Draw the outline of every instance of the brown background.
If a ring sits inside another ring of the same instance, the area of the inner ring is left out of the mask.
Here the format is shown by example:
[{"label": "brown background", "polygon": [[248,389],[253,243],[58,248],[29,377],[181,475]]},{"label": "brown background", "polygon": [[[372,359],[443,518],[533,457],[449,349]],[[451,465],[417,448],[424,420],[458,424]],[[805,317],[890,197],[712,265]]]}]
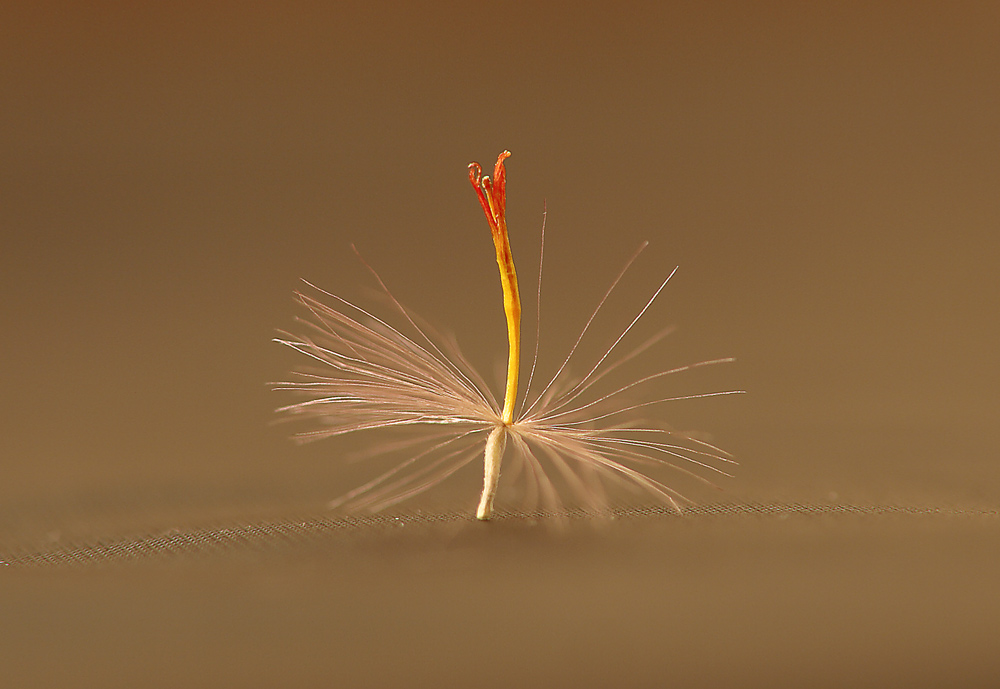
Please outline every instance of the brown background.
[{"label": "brown background", "polygon": [[509,222],[527,303],[531,302],[543,201],[548,208],[542,347],[551,370],[620,266],[642,239],[652,242],[623,289],[622,314],[680,264],[648,326],[678,325],[655,368],[731,354],[738,363],[699,374],[705,389],[742,388],[751,394],[674,406],[663,412],[676,426],[708,430],[742,462],[723,492],[687,490],[699,503],[744,506],[680,519],[631,513],[608,527],[584,522],[559,535],[512,517],[485,528],[459,517],[476,502],[461,481],[400,510],[410,528],[389,530],[384,521],[280,544],[264,536],[199,557],[140,558],[134,566],[2,570],[0,659],[14,686],[614,685],[727,684],[985,685],[1000,678],[998,568],[1000,270],[1000,10],[995,3],[524,3],[302,3],[257,7],[234,4],[8,3],[0,20],[0,549],[11,560],[161,533],[285,522],[313,514],[365,473],[336,461],[347,442],[295,447],[271,417],[280,400],[265,386],[299,362],[268,340],[296,314],[289,295],[301,277],[350,298],[364,298],[371,284],[348,247],[352,241],[406,303],[456,336],[489,378],[505,355],[493,250],[464,168],[509,147]]}]

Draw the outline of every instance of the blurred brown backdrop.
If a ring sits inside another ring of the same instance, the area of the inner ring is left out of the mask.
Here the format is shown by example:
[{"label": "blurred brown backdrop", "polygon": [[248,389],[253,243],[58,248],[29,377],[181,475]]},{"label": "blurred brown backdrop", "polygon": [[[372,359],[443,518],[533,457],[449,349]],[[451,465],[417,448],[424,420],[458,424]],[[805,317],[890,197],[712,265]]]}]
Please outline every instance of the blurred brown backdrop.
[{"label": "blurred brown backdrop", "polygon": [[675,323],[664,366],[732,354],[739,362],[704,374],[705,389],[744,388],[750,395],[680,405],[665,412],[678,426],[705,429],[742,460],[736,478],[725,483],[724,500],[994,508],[1000,491],[997,344],[1000,334],[1000,10],[995,3],[414,3],[147,3],[5,3],[0,22],[0,359],[0,501],[5,539],[22,544],[151,528],[194,526],[212,519],[317,509],[348,486],[335,443],[296,448],[270,420],[279,400],[266,387],[298,362],[269,339],[296,315],[289,296],[301,277],[349,298],[362,297],[371,283],[348,247],[352,241],[406,303],[456,336],[488,374],[505,355],[498,289],[487,230],[465,176],[469,160],[491,165],[500,149],[509,148],[509,221],[525,294],[531,296],[543,202],[548,209],[542,350],[558,359],[621,264],[644,238],[652,243],[627,283],[625,304],[639,302],[674,265],[681,265],[651,324]]}]

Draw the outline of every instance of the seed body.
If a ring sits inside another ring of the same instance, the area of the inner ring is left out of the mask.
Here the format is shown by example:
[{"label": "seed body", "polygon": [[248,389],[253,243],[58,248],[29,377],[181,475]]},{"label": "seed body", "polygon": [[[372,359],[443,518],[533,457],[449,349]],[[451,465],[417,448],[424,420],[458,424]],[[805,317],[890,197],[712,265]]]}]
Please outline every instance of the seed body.
[{"label": "seed body", "polygon": [[492,517],[493,503],[497,488],[503,454],[506,446],[507,430],[505,426],[498,425],[490,432],[485,446],[484,459],[484,488],[477,511],[477,519],[485,521]]}]

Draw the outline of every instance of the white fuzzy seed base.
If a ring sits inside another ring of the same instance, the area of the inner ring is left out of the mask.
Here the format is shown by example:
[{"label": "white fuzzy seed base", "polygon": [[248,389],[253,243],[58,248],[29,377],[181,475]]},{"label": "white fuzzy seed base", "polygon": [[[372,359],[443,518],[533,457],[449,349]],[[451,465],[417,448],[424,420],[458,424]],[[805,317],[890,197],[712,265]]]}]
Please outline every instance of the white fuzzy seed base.
[{"label": "white fuzzy seed base", "polygon": [[493,503],[499,479],[502,459],[506,444],[507,434],[505,426],[499,425],[492,430],[487,438],[484,455],[484,488],[477,511],[477,519],[486,521],[492,517]]}]

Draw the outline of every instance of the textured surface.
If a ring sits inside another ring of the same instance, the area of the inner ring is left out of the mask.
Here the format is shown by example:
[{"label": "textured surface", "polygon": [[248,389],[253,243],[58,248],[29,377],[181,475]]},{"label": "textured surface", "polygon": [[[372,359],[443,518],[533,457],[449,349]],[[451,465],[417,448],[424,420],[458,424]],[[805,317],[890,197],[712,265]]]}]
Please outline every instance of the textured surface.
[{"label": "textured surface", "polygon": [[[410,531],[424,531],[437,524],[466,529],[478,528],[484,532],[494,524],[470,525],[470,515],[466,513],[427,514],[403,513],[390,516],[375,515],[352,518],[317,517],[228,524],[212,528],[168,529],[158,533],[85,543],[53,544],[32,548],[12,547],[6,552],[0,552],[0,565],[29,566],[91,565],[188,555],[239,554],[244,551],[266,551],[330,540],[335,541],[362,537],[369,532],[377,539],[385,531],[409,527]],[[524,524],[531,528],[548,528],[553,535],[564,535],[574,529],[605,529],[616,520],[640,518],[695,521],[709,517],[727,517],[729,521],[750,517],[785,519],[798,516],[825,517],[920,517],[916,524],[959,518],[971,519],[988,527],[999,528],[1000,509],[967,509],[834,504],[822,505],[796,504],[748,504],[721,503],[694,506],[686,509],[683,516],[666,507],[653,507],[611,510],[607,516],[595,517],[585,512],[547,513],[498,513],[493,521],[507,526]]]},{"label": "textured surface", "polygon": [[996,511],[952,511],[848,506],[714,505],[686,518],[634,513],[606,523],[572,519],[561,532],[514,517],[485,525],[467,518],[410,516],[355,523],[321,518],[187,531],[16,555],[23,564],[72,564],[2,568],[0,659],[11,686],[311,686],[326,684],[356,686],[654,686],[663,685],[758,687],[784,685],[885,687],[991,686],[998,674],[996,646],[1000,625],[995,573],[1000,565],[1000,523]]}]

